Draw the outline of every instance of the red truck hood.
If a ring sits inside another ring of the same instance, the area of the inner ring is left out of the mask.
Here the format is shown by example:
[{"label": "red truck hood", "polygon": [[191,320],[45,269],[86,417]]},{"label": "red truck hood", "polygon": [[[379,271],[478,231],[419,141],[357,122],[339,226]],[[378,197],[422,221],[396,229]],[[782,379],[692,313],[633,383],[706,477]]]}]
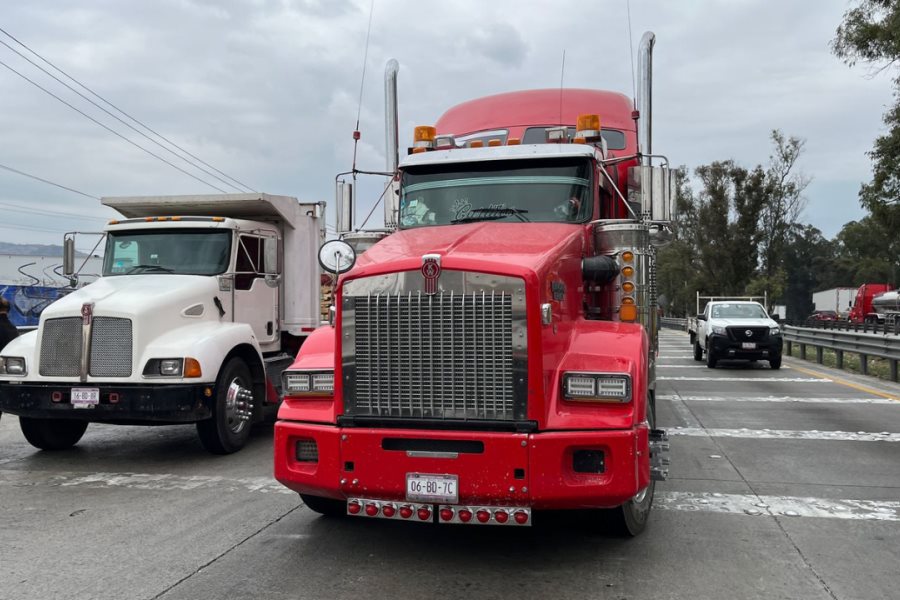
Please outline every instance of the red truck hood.
[{"label": "red truck hood", "polygon": [[[554,266],[562,253],[568,249],[581,253],[580,239],[583,231],[581,225],[554,223],[514,223],[476,222],[464,224],[424,227],[398,231],[376,244],[361,255],[355,267],[349,276],[354,278],[384,272],[418,269],[422,263],[421,257],[426,254],[440,254],[443,268],[491,272],[514,275],[521,275],[528,272],[540,273]],[[577,243],[577,250],[571,247]]]}]

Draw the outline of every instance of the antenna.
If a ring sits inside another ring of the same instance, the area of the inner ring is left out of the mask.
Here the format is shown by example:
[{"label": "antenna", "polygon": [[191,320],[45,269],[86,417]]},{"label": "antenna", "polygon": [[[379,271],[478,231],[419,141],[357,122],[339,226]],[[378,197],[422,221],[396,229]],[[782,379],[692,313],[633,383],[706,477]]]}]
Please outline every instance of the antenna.
[{"label": "antenna", "polygon": [[628,33],[629,35],[629,46],[631,62],[631,72],[633,91],[633,97],[635,100],[637,95],[636,88],[635,63],[634,59],[633,50],[632,28],[630,10],[630,0],[626,0]]},{"label": "antenna", "polygon": [[559,105],[559,124],[560,126],[564,125],[562,121],[562,108],[563,86],[564,79],[565,61],[566,51],[564,48],[562,56],[561,75],[560,82]]},{"label": "antenna", "polygon": [[354,145],[352,170],[354,179],[356,178],[356,162],[358,142],[361,136],[359,128],[361,108],[363,97],[364,85],[367,63],[367,59],[371,29],[375,0],[371,0],[370,11],[367,30],[362,70],[356,125],[353,133]]}]

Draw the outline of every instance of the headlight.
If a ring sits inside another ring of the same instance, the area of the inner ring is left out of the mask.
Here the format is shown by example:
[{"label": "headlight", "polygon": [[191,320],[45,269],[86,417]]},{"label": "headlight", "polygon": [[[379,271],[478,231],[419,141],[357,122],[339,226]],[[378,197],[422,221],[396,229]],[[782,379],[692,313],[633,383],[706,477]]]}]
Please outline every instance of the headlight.
[{"label": "headlight", "polygon": [[575,401],[628,402],[631,398],[631,381],[629,375],[622,373],[565,373],[563,377],[563,392],[566,399]]},{"label": "headlight", "polygon": [[334,390],[334,371],[285,371],[282,375],[282,391],[285,396],[298,395],[321,396],[329,396],[333,394]]},{"label": "headlight", "polygon": [[780,328],[778,327],[770,327],[769,332],[770,335],[772,336],[780,334]]},{"label": "headlight", "polygon": [[717,326],[712,326],[712,332],[715,334],[721,335],[725,335],[726,331],[725,327]]},{"label": "headlight", "polygon": [[0,360],[0,374],[17,375],[24,375],[27,373],[26,368],[26,363],[24,357],[2,357]]},{"label": "headlight", "polygon": [[181,374],[182,370],[182,359],[163,359],[159,361],[159,371],[161,375],[168,376],[177,376]]}]

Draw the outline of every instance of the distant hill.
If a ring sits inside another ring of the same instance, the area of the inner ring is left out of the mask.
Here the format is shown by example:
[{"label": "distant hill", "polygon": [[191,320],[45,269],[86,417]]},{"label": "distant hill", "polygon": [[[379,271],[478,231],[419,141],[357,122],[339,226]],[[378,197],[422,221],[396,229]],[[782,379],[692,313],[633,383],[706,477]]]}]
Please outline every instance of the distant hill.
[{"label": "distant hill", "polygon": [[[62,257],[63,253],[62,245],[31,244],[21,244],[0,242],[0,254],[5,254],[54,257]],[[86,256],[86,252],[77,251],[76,256]]]},{"label": "distant hill", "polygon": [[57,256],[62,257],[63,249],[61,245],[25,244],[21,244],[0,242],[0,254],[14,254],[34,256],[49,256],[47,257]]}]

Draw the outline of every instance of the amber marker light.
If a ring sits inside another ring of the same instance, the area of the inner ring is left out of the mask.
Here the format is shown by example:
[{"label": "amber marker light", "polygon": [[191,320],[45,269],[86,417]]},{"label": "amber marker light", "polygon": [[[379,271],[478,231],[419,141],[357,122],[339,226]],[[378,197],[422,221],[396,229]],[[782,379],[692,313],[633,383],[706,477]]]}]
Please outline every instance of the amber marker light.
[{"label": "amber marker light", "polygon": [[583,114],[578,116],[576,129],[579,131],[600,131],[600,118],[598,114]]},{"label": "amber marker light", "polygon": [[468,147],[471,148],[481,148],[484,146],[484,142],[481,140],[474,140],[469,142]]},{"label": "amber marker light", "polygon": [[633,252],[629,251],[625,251],[621,254],[621,258],[623,262],[632,262],[634,258],[634,256]]},{"label": "amber marker light", "polygon": [[622,290],[627,293],[630,293],[634,291],[635,287],[633,283],[631,282],[626,282],[622,284]]},{"label": "amber marker light", "polygon": [[514,138],[509,138],[507,141],[507,145],[511,146],[515,145],[519,145],[522,143],[521,142],[520,138],[518,138],[512,137]]},{"label": "amber marker light", "polygon": [[421,147],[428,148],[433,147],[436,136],[436,129],[432,126],[423,125],[421,126],[416,126],[414,130],[414,147]]},{"label": "amber marker light", "polygon": [[630,322],[637,320],[637,309],[636,305],[632,304],[623,304],[620,308],[619,312],[619,316],[621,321]]},{"label": "amber marker light", "polygon": [[501,140],[497,139],[493,139],[489,140],[488,145],[490,147],[497,147],[502,145],[502,144]]},{"label": "amber marker light", "polygon": [[196,378],[202,376],[202,372],[199,361],[193,358],[187,357],[184,364],[184,378]]},{"label": "amber marker light", "polygon": [[634,274],[634,268],[630,266],[625,266],[627,267],[622,268],[621,273],[624,277],[631,278]]}]

